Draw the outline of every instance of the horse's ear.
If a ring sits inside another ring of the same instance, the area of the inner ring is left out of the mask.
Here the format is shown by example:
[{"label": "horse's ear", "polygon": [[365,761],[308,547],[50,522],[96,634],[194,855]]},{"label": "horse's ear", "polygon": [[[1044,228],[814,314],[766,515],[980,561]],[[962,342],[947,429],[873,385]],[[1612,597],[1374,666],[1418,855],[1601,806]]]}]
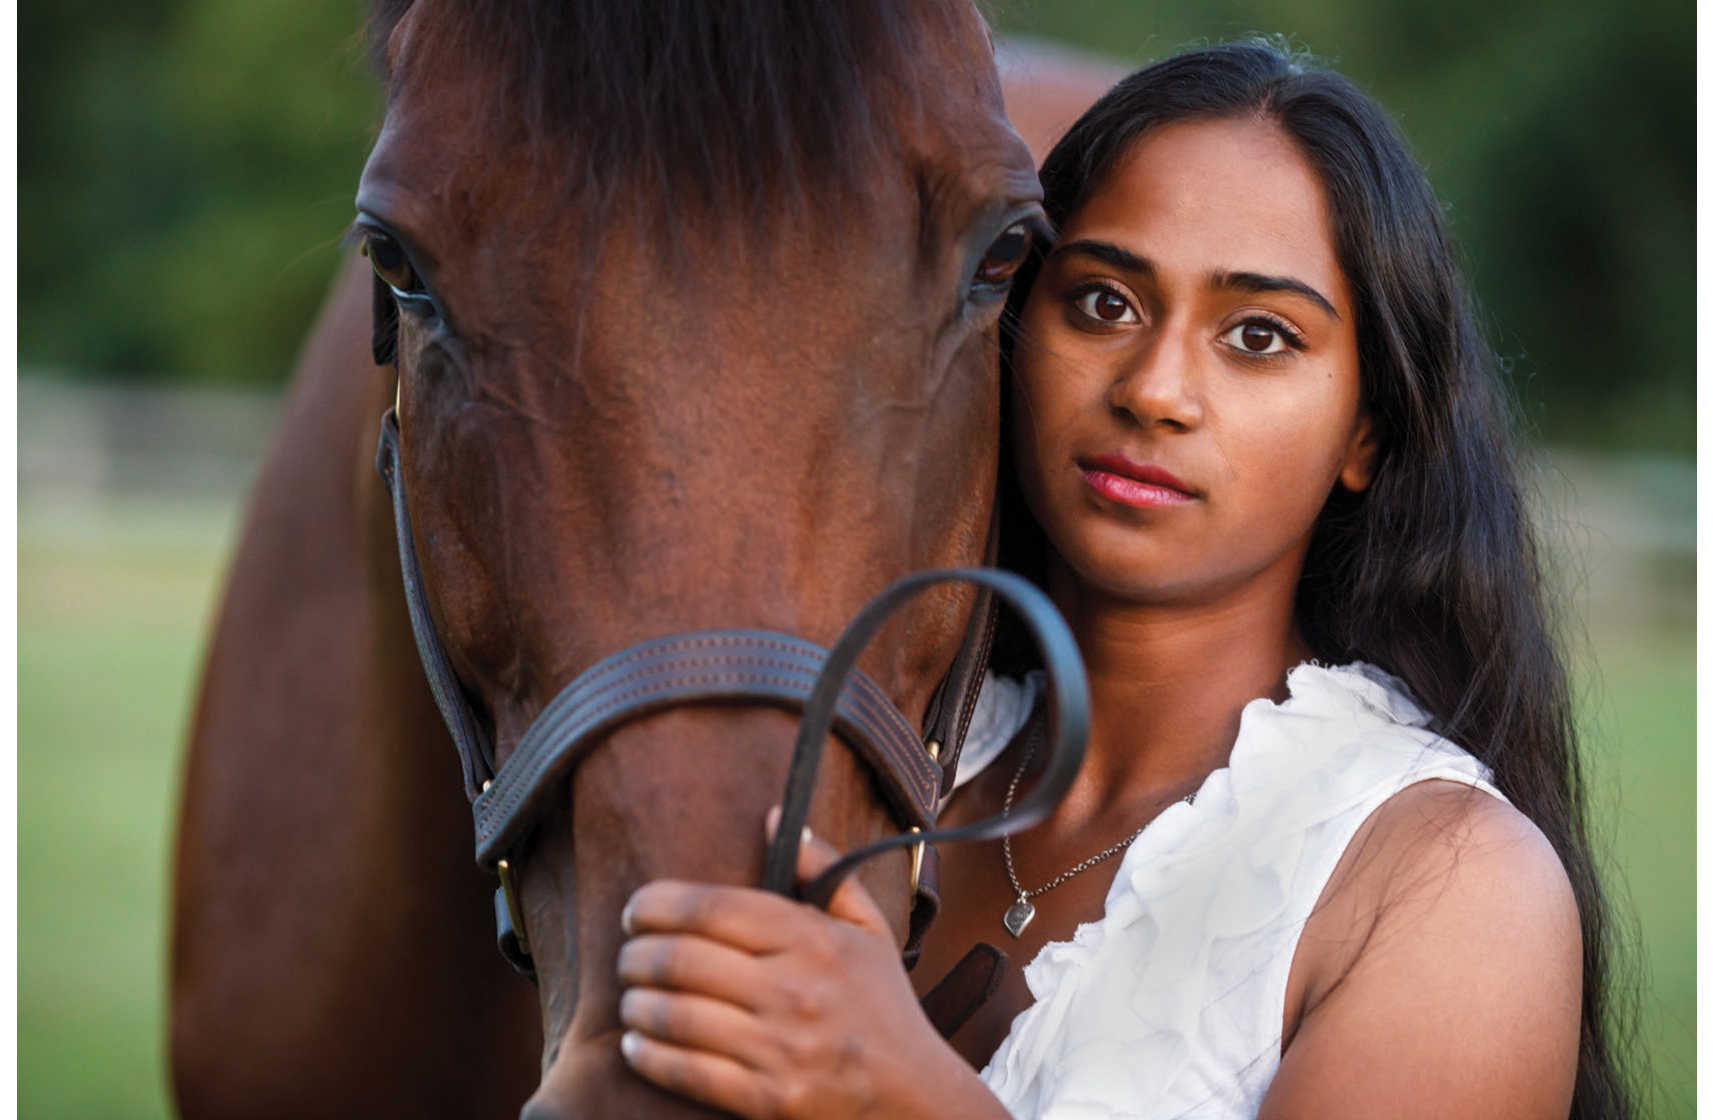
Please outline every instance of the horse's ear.
[{"label": "horse's ear", "polygon": [[377,366],[397,366],[398,306],[388,286],[377,276],[372,276],[372,351],[374,362]]},{"label": "horse's ear", "polygon": [[411,6],[412,0],[368,0],[367,52],[370,64],[376,76],[385,81],[387,75],[387,45],[396,25],[407,9]]}]

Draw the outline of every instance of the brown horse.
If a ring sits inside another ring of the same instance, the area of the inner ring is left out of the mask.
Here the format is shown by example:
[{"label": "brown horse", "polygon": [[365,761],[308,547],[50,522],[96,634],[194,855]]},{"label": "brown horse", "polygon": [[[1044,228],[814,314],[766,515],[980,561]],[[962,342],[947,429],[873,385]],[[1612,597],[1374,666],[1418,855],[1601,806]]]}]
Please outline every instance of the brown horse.
[{"label": "brown horse", "polygon": [[[186,775],[177,859],[172,986],[173,1083],[185,1117],[514,1115],[533,1090],[529,1116],[686,1116],[694,1111],[624,1073],[614,1043],[617,912],[635,885],[661,875],[755,883],[761,866],[763,811],[779,798],[794,719],[767,706],[684,706],[615,729],[555,794],[515,869],[540,992],[511,973],[494,950],[492,882],[470,863],[470,817],[406,619],[391,509],[372,467],[377,420],[397,396],[409,506],[435,624],[503,763],[558,688],[604,655],[643,638],[708,626],[762,626],[826,644],[868,596],[905,571],[979,561],[988,529],[998,430],[995,325],[1006,275],[1037,220],[1031,155],[1005,120],[986,28],[964,4],[463,4],[424,0],[382,21],[389,72],[387,117],[359,190],[359,229],[387,290],[378,310],[399,375],[372,363],[368,265],[347,270],[313,335],[255,492],[208,660]],[[955,592],[923,597],[872,644],[861,665],[910,719],[919,720],[960,641],[971,597]],[[837,750],[822,774],[811,818],[818,831],[846,848],[893,829],[858,761]],[[904,930],[909,870],[903,857],[872,866],[864,879]]]}]

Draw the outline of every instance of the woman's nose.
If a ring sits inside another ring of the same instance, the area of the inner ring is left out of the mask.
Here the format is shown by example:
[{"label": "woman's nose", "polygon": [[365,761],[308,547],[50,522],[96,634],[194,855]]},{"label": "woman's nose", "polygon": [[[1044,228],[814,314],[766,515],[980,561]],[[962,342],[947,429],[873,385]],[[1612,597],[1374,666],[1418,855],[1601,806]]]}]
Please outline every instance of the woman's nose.
[{"label": "woman's nose", "polygon": [[1108,405],[1146,427],[1159,425],[1186,430],[1202,422],[1204,409],[1198,360],[1200,356],[1189,331],[1169,325],[1140,342],[1118,369],[1109,390]]}]

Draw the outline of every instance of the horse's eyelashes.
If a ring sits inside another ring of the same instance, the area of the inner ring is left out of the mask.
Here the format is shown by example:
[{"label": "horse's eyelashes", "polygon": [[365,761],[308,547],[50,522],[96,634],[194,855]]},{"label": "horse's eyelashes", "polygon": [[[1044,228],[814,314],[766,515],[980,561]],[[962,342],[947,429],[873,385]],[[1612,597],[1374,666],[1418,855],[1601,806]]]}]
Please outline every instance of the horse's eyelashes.
[{"label": "horse's eyelashes", "polygon": [[371,343],[374,363],[378,366],[397,365],[398,307],[387,283],[378,276],[373,281]]}]

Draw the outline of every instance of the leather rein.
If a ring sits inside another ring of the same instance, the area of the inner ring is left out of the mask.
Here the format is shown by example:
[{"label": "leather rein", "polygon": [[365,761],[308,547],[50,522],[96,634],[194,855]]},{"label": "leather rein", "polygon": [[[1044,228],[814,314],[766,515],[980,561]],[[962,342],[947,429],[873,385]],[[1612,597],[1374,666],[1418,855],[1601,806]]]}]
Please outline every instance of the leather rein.
[{"label": "leather rein", "polygon": [[[412,535],[399,460],[400,429],[394,407],[381,420],[376,466],[391,495],[409,618],[428,683],[462,761],[465,787],[474,814],[476,863],[501,879],[494,901],[500,951],[517,970],[534,979],[534,969],[509,860],[520,850],[548,792],[569,776],[587,752],[622,724],[674,706],[719,703],[761,704],[803,712],[784,791],[780,826],[766,853],[763,887],[824,908],[843,877],[875,855],[901,847],[913,847],[913,900],[906,963],[913,963],[922,936],[938,907],[929,843],[997,838],[1029,827],[1044,819],[1065,793],[1082,759],[1088,725],[1088,686],[1079,654],[1066,624],[1046,596],[1022,576],[991,568],[924,571],[901,577],[864,606],[829,651],[790,634],[746,628],[697,631],[642,641],[601,660],[566,685],[538,714],[503,767],[496,767],[492,744],[454,673],[429,611]],[[1047,764],[1029,795],[1004,814],[958,828],[936,829],[937,812],[953,787],[957,762],[984,674],[998,599],[1020,614],[1038,646],[1049,678],[1052,721]],[[868,641],[893,610],[930,585],[971,581],[981,589],[966,639],[930,706],[923,736],[855,662]],[[819,762],[829,731],[837,733],[868,765],[901,832],[849,853],[800,890],[794,870]]]}]

